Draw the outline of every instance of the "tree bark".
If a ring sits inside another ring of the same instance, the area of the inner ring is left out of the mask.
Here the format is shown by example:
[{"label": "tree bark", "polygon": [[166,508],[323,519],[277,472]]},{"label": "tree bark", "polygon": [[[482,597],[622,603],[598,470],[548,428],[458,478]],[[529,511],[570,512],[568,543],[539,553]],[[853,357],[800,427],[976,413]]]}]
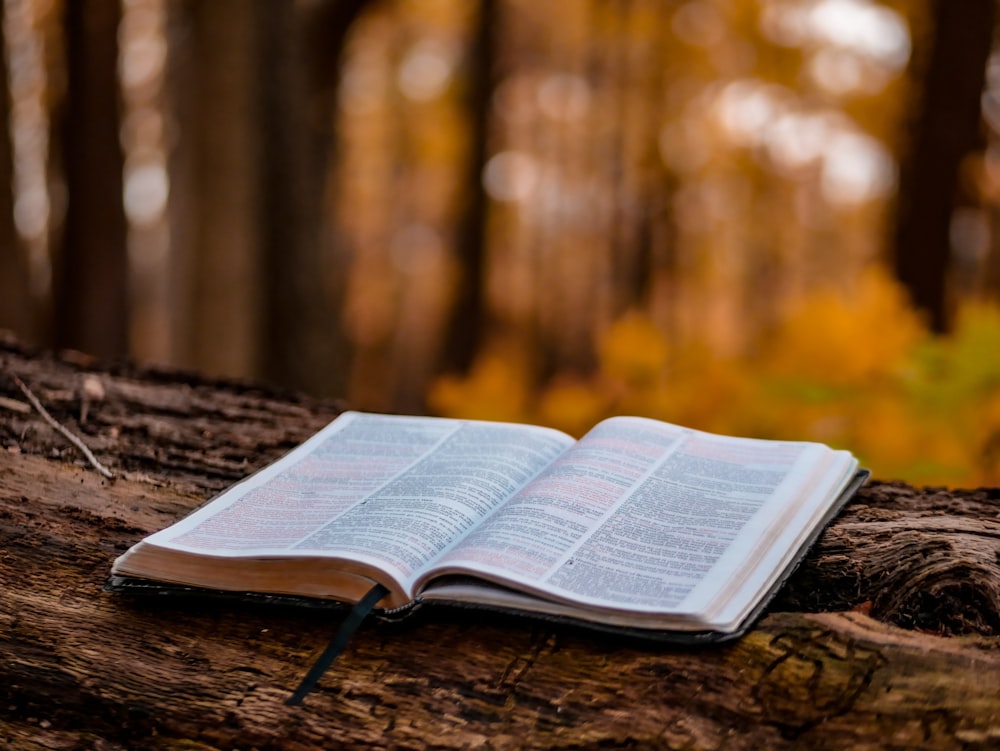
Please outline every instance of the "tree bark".
[{"label": "tree bark", "polygon": [[[0,340],[0,602],[0,747],[23,749],[312,749],[347,745],[402,748],[649,747],[700,749],[988,749],[1000,742],[1000,491],[919,489],[896,483],[871,483],[834,521],[759,624],[737,642],[698,649],[650,647],[617,638],[522,621],[430,611],[405,625],[366,624],[301,708],[282,703],[327,641],[340,615],[273,607],[133,599],[101,591],[113,559],[141,537],[176,520],[223,487],[270,462],[337,415],[340,405],[247,384],[39,353]],[[56,420],[82,437],[118,478],[105,481],[28,403],[12,376],[27,384]]]}]

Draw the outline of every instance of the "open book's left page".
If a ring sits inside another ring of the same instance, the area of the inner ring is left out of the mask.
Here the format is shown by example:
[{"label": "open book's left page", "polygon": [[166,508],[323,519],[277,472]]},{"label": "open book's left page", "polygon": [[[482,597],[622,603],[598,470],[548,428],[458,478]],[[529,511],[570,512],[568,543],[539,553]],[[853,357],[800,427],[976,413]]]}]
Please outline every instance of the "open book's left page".
[{"label": "open book's left page", "polygon": [[[147,538],[115,562],[114,573],[223,589],[263,590],[355,600],[360,583],[348,592],[328,591],[338,572],[363,576],[390,587],[389,607],[397,607],[412,598],[411,584],[427,564],[445,551],[573,443],[573,438],[554,430],[525,425],[355,413],[348,412],[277,462],[233,487],[182,521]],[[297,565],[304,559],[321,559],[326,565]],[[257,559],[268,559],[267,567],[247,565]]]}]

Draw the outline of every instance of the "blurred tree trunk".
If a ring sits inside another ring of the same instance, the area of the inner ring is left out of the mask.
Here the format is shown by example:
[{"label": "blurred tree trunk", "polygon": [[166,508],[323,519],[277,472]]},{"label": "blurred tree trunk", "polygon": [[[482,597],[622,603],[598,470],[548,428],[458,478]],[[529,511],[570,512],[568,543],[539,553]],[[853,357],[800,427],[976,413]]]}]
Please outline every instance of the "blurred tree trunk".
[{"label": "blurred tree trunk", "polygon": [[[619,28],[610,65],[618,103],[615,112],[617,137],[613,143],[613,167],[609,180],[614,185],[609,244],[612,283],[610,313],[613,320],[631,310],[648,308],[652,290],[655,215],[663,201],[662,161],[658,154],[658,138],[662,123],[668,119],[662,94],[666,87],[666,74],[671,62],[666,45],[653,43],[652,39],[667,39],[671,15],[664,13],[656,14],[658,34],[638,36],[636,26],[649,16],[645,3],[622,2],[617,7]],[[599,329],[609,321],[597,321]]]},{"label": "blurred tree trunk", "polygon": [[456,252],[460,269],[455,298],[447,326],[442,359],[442,370],[463,373],[469,369],[482,342],[487,324],[485,289],[486,216],[488,203],[482,180],[483,173],[489,156],[489,125],[491,118],[493,96],[498,77],[496,70],[495,37],[498,26],[498,0],[480,0],[478,21],[469,53],[468,76],[466,87],[469,116],[470,142],[467,183],[469,188],[463,214],[457,232]]},{"label": "blurred tree trunk", "polygon": [[991,234],[990,246],[986,259],[979,288],[984,295],[992,299],[1000,299],[1000,206],[994,206],[989,209],[989,218]]},{"label": "blurred tree trunk", "polygon": [[34,320],[26,247],[20,240],[14,222],[13,167],[10,125],[10,110],[6,46],[4,34],[4,14],[0,12],[0,328],[9,329],[26,341],[33,341],[36,334]]},{"label": "blurred tree trunk", "polygon": [[168,265],[167,304],[171,316],[167,361],[179,365],[193,366],[192,328],[194,324],[191,307],[195,254],[195,214],[194,175],[197,161],[185,126],[195,121],[196,108],[192,91],[195,87],[194,40],[189,3],[175,2],[166,5],[167,56],[164,77],[164,114],[167,122],[174,122],[174,127],[167,131],[167,166],[170,182],[166,212],[170,235],[170,261]]},{"label": "blurred tree trunk", "polygon": [[981,97],[997,12],[995,0],[971,0],[959,3],[948,0],[934,0],[929,23],[930,47],[924,60],[915,54],[913,65],[918,104],[908,150],[903,159],[894,239],[896,275],[909,291],[916,306],[926,312],[934,331],[943,332],[948,326],[947,285],[950,246],[949,235],[952,212],[960,191],[960,170],[963,158],[981,146]]},{"label": "blurred tree trunk", "polygon": [[173,345],[180,363],[216,374],[263,376],[277,383],[318,394],[341,393],[346,366],[339,324],[339,287],[346,271],[335,268],[334,233],[327,220],[332,199],[327,188],[334,147],[333,122],[340,57],[347,31],[368,0],[321,0],[303,5],[274,0],[249,4],[236,0],[215,0],[209,3],[195,1],[171,9],[170,89],[181,138],[170,159],[175,188],[171,193],[171,221],[175,259],[175,306],[183,317]]},{"label": "blurred tree trunk", "polygon": [[245,376],[256,373],[261,289],[258,230],[261,187],[261,158],[256,100],[259,84],[256,68],[262,49],[260,37],[266,15],[266,5],[232,0],[188,3],[173,24],[186,23],[188,28],[176,35],[184,46],[175,49],[171,72],[180,139],[174,161],[179,167],[171,200],[182,202],[171,209],[182,225],[175,243],[183,273],[177,290],[178,308],[184,315],[177,358],[182,364],[215,374]]},{"label": "blurred tree trunk", "polygon": [[330,193],[330,172],[337,153],[333,126],[342,53],[349,28],[367,4],[366,0],[322,0],[307,4],[271,2],[262,18],[270,27],[262,30],[264,46],[256,73],[261,86],[258,115],[264,144],[262,158],[263,182],[259,213],[265,278],[262,373],[275,382],[320,395],[343,395],[346,385],[348,349],[340,323],[340,310],[348,268],[341,262],[336,231],[329,219],[334,200]]},{"label": "blurred tree trunk", "polygon": [[53,263],[55,345],[75,348],[102,356],[125,355],[128,344],[126,225],[122,197],[122,153],[119,140],[120,100],[117,72],[117,39],[120,17],[120,0],[75,0],[65,3],[65,22],[67,91],[64,106],[55,118],[61,143],[68,201],[61,246]]}]

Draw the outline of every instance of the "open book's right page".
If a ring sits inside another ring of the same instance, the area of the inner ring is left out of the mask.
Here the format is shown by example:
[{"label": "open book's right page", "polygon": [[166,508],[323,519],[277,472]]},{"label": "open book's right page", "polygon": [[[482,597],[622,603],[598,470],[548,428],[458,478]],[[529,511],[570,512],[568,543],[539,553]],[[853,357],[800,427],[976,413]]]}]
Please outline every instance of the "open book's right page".
[{"label": "open book's right page", "polygon": [[[648,419],[610,418],[597,426],[437,563],[436,575],[471,575],[544,598],[555,605],[536,609],[555,614],[581,615],[580,606],[602,613],[601,621],[657,628],[732,630],[788,565],[838,489],[855,472],[856,462],[850,454],[813,443],[769,441],[712,435]],[[469,594],[470,584],[430,577],[425,599],[447,599],[456,593]],[[531,599],[515,593],[495,592],[486,596],[489,603],[525,608]]]}]

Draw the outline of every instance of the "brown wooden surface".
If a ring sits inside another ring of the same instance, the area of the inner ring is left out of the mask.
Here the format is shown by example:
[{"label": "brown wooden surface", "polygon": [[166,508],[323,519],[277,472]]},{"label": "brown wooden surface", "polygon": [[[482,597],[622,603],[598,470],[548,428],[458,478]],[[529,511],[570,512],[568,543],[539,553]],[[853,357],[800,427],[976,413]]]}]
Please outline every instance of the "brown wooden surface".
[{"label": "brown wooden surface", "polygon": [[[337,414],[340,405],[245,385],[29,352],[0,341],[0,749],[302,749],[346,747],[656,747],[702,749],[990,749],[1000,747],[1000,490],[950,492],[874,482],[834,522],[757,627],[735,644],[697,650],[655,647],[523,622],[427,613],[405,626],[368,624],[301,708],[282,704],[326,643],[338,620],[330,614],[180,601],[140,602],[101,591],[112,559],[142,536],[168,524],[222,488],[291,448]],[[80,435],[118,478],[106,481],[29,404],[10,374],[24,381],[59,422]]]}]

